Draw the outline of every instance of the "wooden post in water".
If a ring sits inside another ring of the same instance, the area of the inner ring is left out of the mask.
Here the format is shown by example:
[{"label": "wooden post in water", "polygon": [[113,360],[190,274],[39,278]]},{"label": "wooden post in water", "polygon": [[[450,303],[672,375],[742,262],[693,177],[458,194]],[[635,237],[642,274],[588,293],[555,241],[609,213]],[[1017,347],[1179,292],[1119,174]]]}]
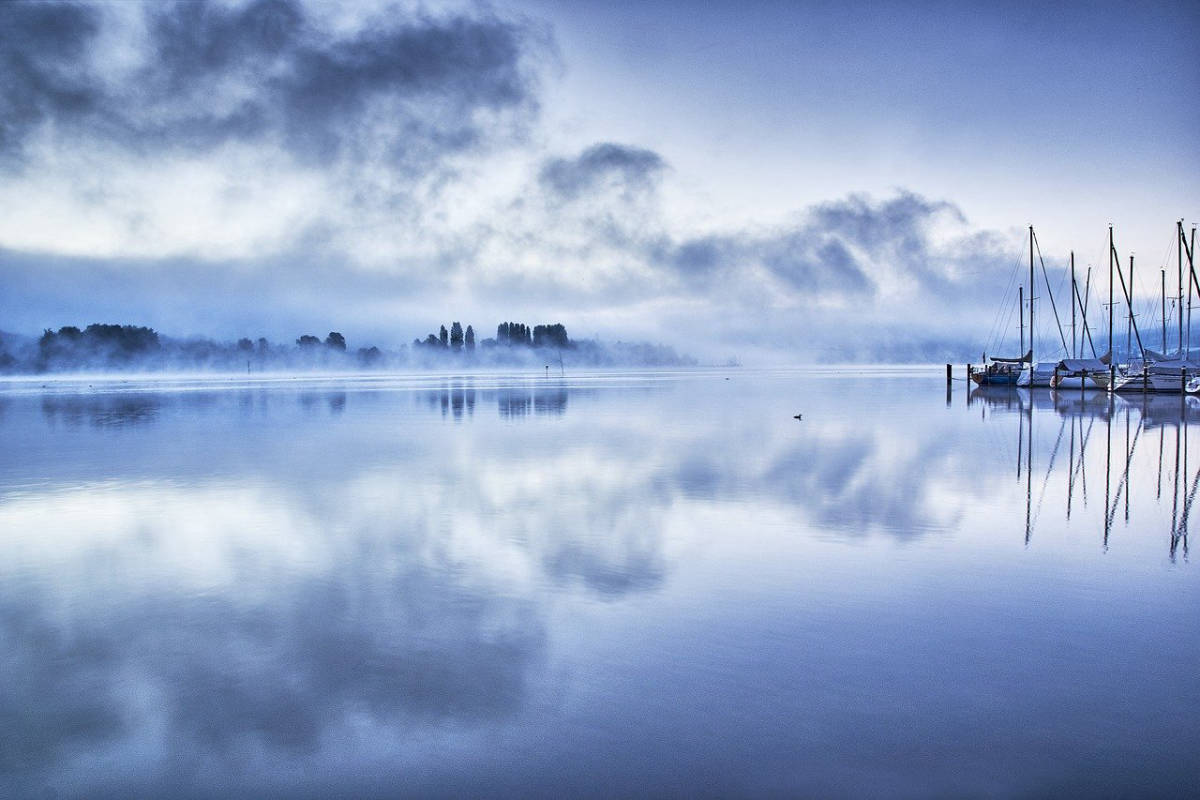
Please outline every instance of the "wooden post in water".
[{"label": "wooden post in water", "polygon": [[948,363],[946,365],[946,380],[947,386],[950,386],[952,381],[952,364]]}]

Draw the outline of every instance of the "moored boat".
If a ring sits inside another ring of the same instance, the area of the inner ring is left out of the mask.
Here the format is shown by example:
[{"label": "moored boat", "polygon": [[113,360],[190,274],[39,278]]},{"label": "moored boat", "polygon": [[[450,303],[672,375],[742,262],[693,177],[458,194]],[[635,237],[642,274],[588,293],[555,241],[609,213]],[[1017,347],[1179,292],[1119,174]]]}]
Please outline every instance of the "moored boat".
[{"label": "moored boat", "polygon": [[1084,359],[1063,359],[1056,364],[1051,382],[1051,387],[1058,390],[1104,389],[1108,383],[1110,355],[1106,354],[1100,358]]},{"label": "moored boat", "polygon": [[986,359],[989,363],[981,370],[971,372],[971,379],[980,386],[1017,386],[1020,377],[1026,369],[1026,365],[1032,362],[1032,349],[1019,358],[993,357]]},{"label": "moored boat", "polygon": [[[1131,364],[1115,376],[1111,391],[1124,392],[1183,393],[1191,379],[1200,375],[1200,364],[1184,359],[1165,359],[1156,361],[1148,360]],[[1105,374],[1102,381],[1107,388],[1109,375]],[[1153,351],[1146,351],[1149,356]]]}]

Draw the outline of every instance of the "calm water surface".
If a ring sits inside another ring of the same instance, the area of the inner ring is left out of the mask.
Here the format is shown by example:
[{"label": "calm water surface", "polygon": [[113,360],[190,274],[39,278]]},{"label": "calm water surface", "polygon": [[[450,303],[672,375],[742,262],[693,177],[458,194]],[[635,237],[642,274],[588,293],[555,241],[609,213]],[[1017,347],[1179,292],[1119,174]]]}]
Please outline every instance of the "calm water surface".
[{"label": "calm water surface", "polygon": [[0,789],[4,797],[480,795],[1185,796],[1195,789],[1200,733],[1200,585],[1186,537],[1200,482],[1200,404],[1190,399],[1064,395],[947,390],[937,372],[709,372],[243,381],[11,382],[0,385]]}]

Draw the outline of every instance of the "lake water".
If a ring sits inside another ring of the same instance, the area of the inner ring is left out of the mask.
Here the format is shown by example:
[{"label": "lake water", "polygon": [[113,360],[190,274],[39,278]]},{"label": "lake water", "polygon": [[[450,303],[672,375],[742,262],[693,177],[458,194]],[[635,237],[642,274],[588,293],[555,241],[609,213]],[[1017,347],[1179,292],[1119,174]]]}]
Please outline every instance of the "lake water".
[{"label": "lake water", "polygon": [[563,377],[486,375],[291,380],[11,381],[0,385],[0,792],[7,797],[492,795],[1185,796],[1195,789],[1200,731],[1200,579],[1187,551],[1188,516],[1200,513],[1200,404],[1189,398],[974,391],[926,370],[611,372]]}]

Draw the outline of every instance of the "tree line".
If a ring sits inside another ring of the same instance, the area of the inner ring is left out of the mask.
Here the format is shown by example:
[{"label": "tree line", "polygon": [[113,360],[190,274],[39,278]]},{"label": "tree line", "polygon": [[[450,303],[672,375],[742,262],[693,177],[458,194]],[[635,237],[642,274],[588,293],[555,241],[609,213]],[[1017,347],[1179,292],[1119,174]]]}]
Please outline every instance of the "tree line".
[{"label": "tree line", "polygon": [[597,340],[572,341],[563,323],[529,325],[511,321],[498,324],[495,338],[477,339],[474,327],[455,321],[422,339],[414,339],[412,346],[385,351],[373,345],[351,349],[345,335],[333,330],[323,337],[307,333],[286,344],[244,337],[232,342],[219,342],[200,337],[181,339],[164,336],[146,325],[92,324],[84,328],[68,325],[55,330],[47,329],[37,338],[0,332],[0,373],[33,373],[98,370],[192,370],[245,371],[421,367],[436,365],[460,352],[479,365],[530,366],[547,364],[546,349],[570,350],[572,364],[601,366],[636,363],[661,366],[692,363],[669,348],[645,343],[602,343]]},{"label": "tree line", "polygon": [[[496,337],[482,340],[479,344],[482,349],[501,347],[556,348],[565,349],[573,346],[562,323],[536,325],[531,328],[524,323],[512,322],[502,322],[497,327]],[[475,331],[469,323],[464,330],[459,321],[453,321],[449,330],[442,324],[438,334],[431,333],[424,339],[413,339],[413,347],[473,351],[476,346]]]}]

